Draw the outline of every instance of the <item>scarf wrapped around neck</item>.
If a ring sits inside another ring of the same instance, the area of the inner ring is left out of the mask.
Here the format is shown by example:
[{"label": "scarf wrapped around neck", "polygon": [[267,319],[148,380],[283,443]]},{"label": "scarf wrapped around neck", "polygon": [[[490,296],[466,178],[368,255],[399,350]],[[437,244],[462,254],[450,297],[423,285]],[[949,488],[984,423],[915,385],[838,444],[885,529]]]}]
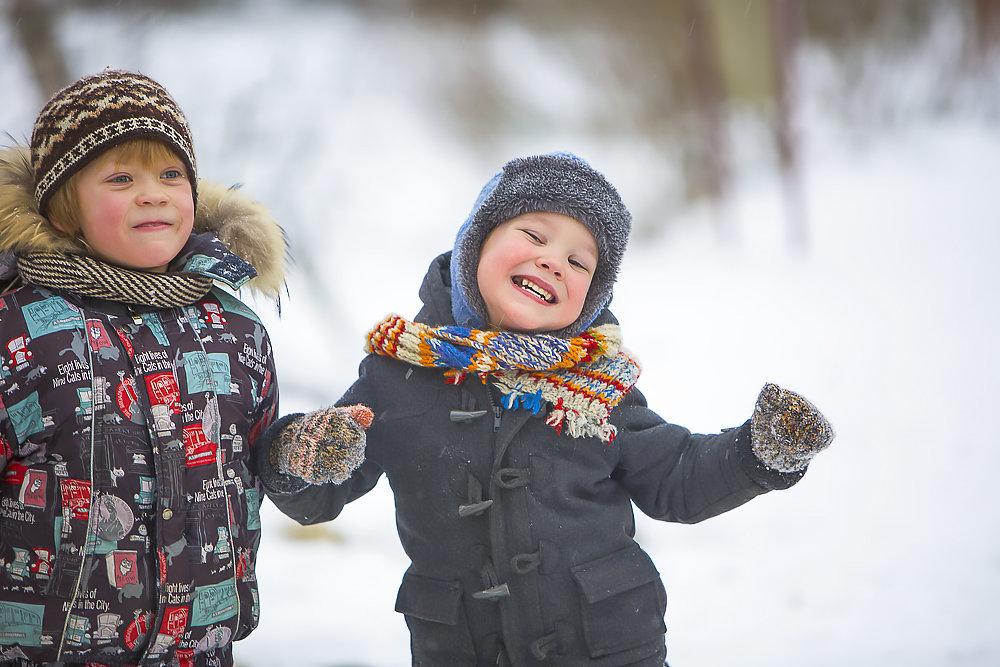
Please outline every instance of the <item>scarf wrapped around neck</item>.
[{"label": "scarf wrapped around neck", "polygon": [[196,302],[209,292],[213,285],[212,277],[192,274],[155,273],[122,268],[84,255],[62,254],[51,252],[31,252],[16,258],[18,272],[23,281],[50,288],[65,290],[76,294],[135,305],[149,305],[159,307],[185,306]]},{"label": "scarf wrapped around neck", "polygon": [[450,382],[458,383],[469,373],[475,374],[485,383],[488,379],[502,392],[504,408],[526,408],[538,415],[546,406],[550,409],[546,422],[560,433],[564,430],[573,437],[597,437],[606,443],[614,439],[616,430],[609,422],[610,412],[634,385],[640,373],[639,365],[621,350],[621,334],[618,325],[608,324],[590,328],[575,338],[566,339],[548,335],[476,330],[455,326],[431,327],[390,314],[367,335],[366,351],[398,359],[414,366],[444,368]]}]

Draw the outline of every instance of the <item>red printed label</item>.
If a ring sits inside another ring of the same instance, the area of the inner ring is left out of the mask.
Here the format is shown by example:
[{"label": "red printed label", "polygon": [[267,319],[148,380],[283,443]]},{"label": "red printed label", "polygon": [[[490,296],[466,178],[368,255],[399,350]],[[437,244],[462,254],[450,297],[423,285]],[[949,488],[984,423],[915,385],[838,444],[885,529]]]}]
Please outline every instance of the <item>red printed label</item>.
[{"label": "red printed label", "polygon": [[109,581],[112,586],[120,589],[128,585],[138,584],[138,570],[137,555],[135,551],[122,551],[114,550],[105,555]]},{"label": "red printed label", "polygon": [[180,392],[175,378],[171,372],[165,372],[145,377],[151,403],[155,405],[168,405],[174,414],[180,414]]},{"label": "red printed label", "polygon": [[25,474],[19,494],[19,500],[28,507],[45,508],[46,495],[47,477],[45,471],[34,469],[28,469]]},{"label": "red printed label", "polygon": [[151,618],[151,613],[145,613],[134,620],[125,631],[124,640],[129,649],[133,650],[141,638],[145,637],[148,631],[148,625]]},{"label": "red printed label", "polygon": [[89,518],[89,512],[91,501],[91,488],[90,483],[82,480],[70,479],[69,478],[60,480],[63,507],[69,509],[72,518],[86,520]]},{"label": "red printed label", "polygon": [[25,465],[12,461],[11,461],[3,473],[2,480],[5,483],[20,485],[22,484],[27,468]]},{"label": "red printed label", "polygon": [[88,320],[88,325],[87,327],[89,340],[93,351],[97,352],[104,348],[114,348],[113,344],[102,323],[98,320]]},{"label": "red printed label", "polygon": [[187,462],[187,466],[190,467],[209,464],[215,462],[217,445],[209,441],[205,435],[201,423],[189,425],[184,427],[183,433]]},{"label": "red printed label", "polygon": [[177,638],[183,633],[187,624],[188,612],[188,607],[167,607],[165,611],[165,615],[161,626],[160,633]]},{"label": "red printed label", "polygon": [[134,406],[137,401],[137,395],[133,378],[130,377],[123,380],[119,385],[117,389],[116,397],[119,409],[127,418],[131,418]]},{"label": "red printed label", "polygon": [[129,339],[119,330],[115,329],[118,336],[125,348],[129,358],[134,358],[134,354],[133,347]]}]

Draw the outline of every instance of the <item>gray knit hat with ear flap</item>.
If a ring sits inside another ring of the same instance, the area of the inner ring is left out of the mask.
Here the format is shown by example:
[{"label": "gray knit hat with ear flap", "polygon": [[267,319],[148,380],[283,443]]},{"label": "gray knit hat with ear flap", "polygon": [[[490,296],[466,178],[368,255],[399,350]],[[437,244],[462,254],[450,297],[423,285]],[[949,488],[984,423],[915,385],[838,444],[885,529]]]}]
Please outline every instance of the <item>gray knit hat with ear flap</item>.
[{"label": "gray knit hat with ear flap", "polygon": [[580,317],[566,328],[548,333],[562,337],[574,337],[589,326],[612,298],[612,289],[626,247],[631,224],[631,216],[616,190],[605,177],[580,158],[569,153],[553,153],[510,160],[482,190],[468,218],[459,230],[451,257],[452,311],[458,325],[478,329],[486,328],[488,320],[486,305],[478,288],[477,274],[480,250],[490,232],[501,223],[522,214],[541,211],[565,214],[584,224],[593,235],[598,245],[599,259]]}]

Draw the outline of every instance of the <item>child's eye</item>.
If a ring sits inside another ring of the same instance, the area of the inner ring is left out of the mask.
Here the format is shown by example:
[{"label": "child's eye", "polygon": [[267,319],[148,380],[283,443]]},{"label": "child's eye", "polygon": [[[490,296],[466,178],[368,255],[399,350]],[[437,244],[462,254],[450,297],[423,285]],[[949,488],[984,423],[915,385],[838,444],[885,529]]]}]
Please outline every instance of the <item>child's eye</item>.
[{"label": "child's eye", "polygon": [[163,174],[163,178],[168,179],[175,179],[183,177],[183,171],[176,169],[167,169]]},{"label": "child's eye", "polygon": [[575,267],[584,271],[589,271],[586,265],[574,259],[569,259],[569,263]]},{"label": "child's eye", "polygon": [[527,229],[522,229],[523,233],[529,237],[532,241],[539,244],[543,243],[542,239],[536,234],[532,231]]},{"label": "child's eye", "polygon": [[124,174],[117,174],[112,176],[109,180],[109,182],[120,184],[128,183],[132,180],[128,175]]}]

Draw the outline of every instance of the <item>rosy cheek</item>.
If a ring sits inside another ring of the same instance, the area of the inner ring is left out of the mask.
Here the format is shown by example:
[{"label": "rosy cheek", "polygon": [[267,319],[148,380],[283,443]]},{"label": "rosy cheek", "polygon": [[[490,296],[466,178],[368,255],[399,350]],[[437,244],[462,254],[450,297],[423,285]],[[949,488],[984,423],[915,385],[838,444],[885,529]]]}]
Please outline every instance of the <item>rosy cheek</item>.
[{"label": "rosy cheek", "polygon": [[105,228],[121,217],[122,206],[113,200],[105,199],[90,202],[87,208],[87,216],[91,233],[100,233]]}]

